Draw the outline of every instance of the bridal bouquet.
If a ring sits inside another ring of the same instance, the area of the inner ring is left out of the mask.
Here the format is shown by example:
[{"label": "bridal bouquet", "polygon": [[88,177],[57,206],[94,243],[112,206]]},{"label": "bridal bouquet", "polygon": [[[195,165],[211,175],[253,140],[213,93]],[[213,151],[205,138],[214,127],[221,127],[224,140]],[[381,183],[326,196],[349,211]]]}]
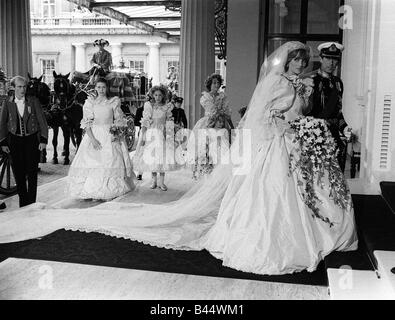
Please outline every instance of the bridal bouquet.
[{"label": "bridal bouquet", "polygon": [[315,184],[324,189],[324,177],[328,176],[330,196],[339,207],[346,209],[350,205],[351,201],[347,186],[337,160],[337,151],[336,143],[329,130],[325,120],[311,117],[300,117],[295,120],[290,122],[290,127],[294,132],[294,142],[299,146],[292,154],[291,152],[289,165],[290,173],[297,171],[300,173],[298,181],[298,185],[302,190],[302,196],[305,203],[313,212],[313,216],[327,222],[332,227],[334,223],[321,215],[318,208],[319,199],[315,192]]},{"label": "bridal bouquet", "polygon": [[112,141],[120,141],[125,137],[128,132],[129,127],[128,126],[128,122],[126,118],[122,118],[120,119],[116,119],[109,129],[109,131],[112,135]]}]

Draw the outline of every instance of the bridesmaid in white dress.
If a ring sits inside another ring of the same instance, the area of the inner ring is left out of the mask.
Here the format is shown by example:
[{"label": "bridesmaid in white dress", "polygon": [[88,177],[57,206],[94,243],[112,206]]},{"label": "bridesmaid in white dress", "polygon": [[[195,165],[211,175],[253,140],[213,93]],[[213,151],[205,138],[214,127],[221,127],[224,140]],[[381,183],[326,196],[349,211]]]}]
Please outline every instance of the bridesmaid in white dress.
[{"label": "bridesmaid in white dress", "polygon": [[[180,165],[176,163],[175,155],[174,132],[174,124],[172,112],[173,105],[166,100],[168,93],[166,88],[162,86],[154,86],[150,91],[150,96],[153,96],[153,101],[147,101],[144,106],[143,116],[141,120],[141,133],[137,144],[136,151],[133,157],[133,163],[134,169],[140,173],[150,171],[152,176],[150,187],[152,190],[158,188],[163,191],[167,191],[167,187],[164,182],[165,172],[179,169]],[[159,183],[157,178],[159,172]]]},{"label": "bridesmaid in white dress", "polygon": [[[225,121],[224,122],[223,128],[229,130],[234,127],[231,122],[231,111],[229,107],[227,98],[224,92],[218,92],[223,82],[221,75],[217,74],[212,74],[206,79],[205,83],[206,91],[202,92],[202,95],[200,101],[201,106],[204,110],[204,116],[198,120],[192,130],[192,132],[187,144],[187,159],[188,163],[192,168],[193,173],[192,177],[196,180],[199,176],[198,172],[202,164],[200,163],[201,155],[202,153],[206,153],[206,142],[199,138],[199,131],[202,130],[209,129],[209,124],[212,118],[221,114]],[[221,140],[224,141],[225,136],[221,136]],[[224,131],[221,131],[226,135],[228,134]]]},{"label": "bridesmaid in white dress", "polygon": [[97,93],[97,98],[88,97],[83,107],[83,119],[80,126],[87,132],[84,136],[68,173],[69,187],[70,193],[72,197],[83,199],[110,200],[120,196],[134,189],[134,182],[135,176],[133,170],[126,143],[123,139],[119,140],[115,140],[109,130],[115,120],[122,119],[124,115],[120,107],[120,99],[117,97],[108,98],[107,94],[108,90],[106,79],[99,79],[94,87]]}]

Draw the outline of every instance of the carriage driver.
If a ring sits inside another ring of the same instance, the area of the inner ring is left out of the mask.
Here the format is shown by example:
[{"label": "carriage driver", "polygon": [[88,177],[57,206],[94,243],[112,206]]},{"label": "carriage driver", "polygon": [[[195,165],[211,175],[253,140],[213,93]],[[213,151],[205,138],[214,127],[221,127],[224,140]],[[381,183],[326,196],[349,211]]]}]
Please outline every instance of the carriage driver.
[{"label": "carriage driver", "polygon": [[99,49],[93,56],[91,60],[91,62],[93,66],[89,72],[89,73],[92,77],[93,73],[96,76],[104,77],[109,73],[112,66],[112,57],[110,52],[104,49],[104,47],[109,45],[108,41],[104,39],[98,39],[94,41],[93,45],[98,47]]}]

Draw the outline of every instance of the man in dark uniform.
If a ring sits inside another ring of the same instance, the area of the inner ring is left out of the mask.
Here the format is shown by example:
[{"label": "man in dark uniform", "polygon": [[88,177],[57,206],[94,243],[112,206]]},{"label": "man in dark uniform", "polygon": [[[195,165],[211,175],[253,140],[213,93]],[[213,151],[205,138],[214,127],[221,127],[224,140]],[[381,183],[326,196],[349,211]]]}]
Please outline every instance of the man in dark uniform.
[{"label": "man in dark uniform", "polygon": [[341,58],[341,54],[344,49],[343,45],[333,42],[328,42],[317,46],[320,53],[320,60],[321,64],[320,68],[307,75],[313,78],[314,84],[314,90],[312,98],[310,100],[311,104],[309,113],[306,115],[317,118],[324,119],[328,122],[330,130],[338,146],[339,150],[338,158],[340,167],[344,171],[346,155],[346,145],[340,137],[345,136],[348,140],[351,136],[351,128],[347,126],[342,113],[342,106],[343,84],[342,80],[338,77],[334,75],[336,69]]},{"label": "man in dark uniform", "polygon": [[174,107],[172,110],[172,115],[174,120],[174,124],[182,128],[187,128],[187,120],[184,109],[182,108],[181,107],[184,98],[175,96],[173,99],[172,104],[173,102]]}]

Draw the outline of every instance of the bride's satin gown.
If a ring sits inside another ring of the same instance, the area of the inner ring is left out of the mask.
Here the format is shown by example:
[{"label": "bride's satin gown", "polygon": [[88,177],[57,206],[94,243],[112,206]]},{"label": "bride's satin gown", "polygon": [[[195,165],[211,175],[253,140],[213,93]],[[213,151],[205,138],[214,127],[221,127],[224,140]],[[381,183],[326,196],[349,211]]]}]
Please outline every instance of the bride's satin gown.
[{"label": "bride's satin gown", "polygon": [[[295,94],[295,90],[290,82],[282,76],[278,75],[270,92],[270,107],[262,112],[262,126],[272,128],[253,133],[251,170],[245,175],[232,175],[232,167],[228,165],[219,166],[206,181],[202,181],[177,202],[161,205],[145,205],[118,203],[108,203],[96,209],[74,210],[21,210],[17,212],[6,212],[0,216],[0,241],[5,242],[21,240],[44,235],[61,228],[88,231],[96,231],[115,236],[136,240],[156,246],[175,249],[194,250],[206,249],[216,257],[222,259],[224,265],[239,270],[261,274],[281,274],[304,270],[313,271],[324,257],[334,250],[356,250],[357,240],[352,202],[345,211],[337,206],[330,197],[327,188],[316,188],[316,192],[322,202],[319,207],[321,214],[335,223],[332,227],[321,220],[312,217],[312,212],[304,203],[298,190],[296,174],[289,174],[289,155],[293,149],[292,134],[288,131],[286,120],[292,120],[302,113],[303,101]],[[285,111],[285,120],[271,118],[271,112],[276,109]]]},{"label": "bride's satin gown", "polygon": [[[216,223],[210,231],[204,246],[208,250],[215,256],[223,260],[223,264],[239,270],[265,274],[282,274],[306,269],[312,272],[324,257],[334,250],[357,250],[357,242],[352,205],[345,212],[329,198],[329,188],[321,189],[318,185],[315,189],[322,203],[319,207],[321,213],[335,224],[332,228],[326,223],[312,216],[311,211],[304,203],[299,193],[296,174],[289,174],[289,156],[296,146],[292,141],[294,136],[288,129],[287,121],[296,119],[303,112],[304,102],[297,94],[293,102],[292,88],[285,77],[279,77],[273,93],[275,102],[267,114],[267,121],[275,121],[273,135],[262,139],[253,160],[250,173],[245,176],[233,178],[228,186],[221,205]],[[270,120],[270,113],[273,109],[286,111],[284,120],[278,119]],[[327,177],[324,185],[328,186]]]}]

